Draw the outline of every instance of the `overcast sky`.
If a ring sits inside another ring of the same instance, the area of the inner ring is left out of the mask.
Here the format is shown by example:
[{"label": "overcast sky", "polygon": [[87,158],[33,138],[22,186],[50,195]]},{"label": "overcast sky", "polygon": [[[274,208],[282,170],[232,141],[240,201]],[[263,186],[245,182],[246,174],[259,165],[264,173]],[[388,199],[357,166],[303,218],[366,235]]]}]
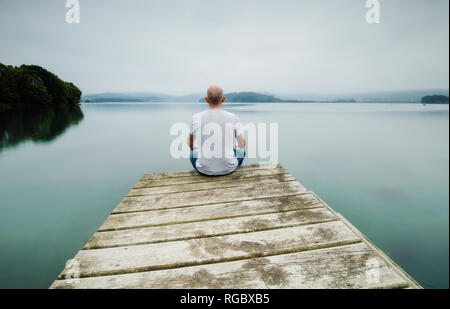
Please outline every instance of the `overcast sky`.
[{"label": "overcast sky", "polygon": [[229,0],[225,1],[207,0],[79,0],[81,8],[81,24],[67,24],[65,20],[65,0],[0,0],[0,62],[13,65],[36,64],[44,67],[66,80],[74,82],[85,93],[112,91],[148,91],[183,94],[204,92],[209,84],[221,84],[226,92],[251,90],[278,93],[345,93],[436,88],[449,88],[449,0],[381,0],[381,24],[367,24],[365,0]]}]

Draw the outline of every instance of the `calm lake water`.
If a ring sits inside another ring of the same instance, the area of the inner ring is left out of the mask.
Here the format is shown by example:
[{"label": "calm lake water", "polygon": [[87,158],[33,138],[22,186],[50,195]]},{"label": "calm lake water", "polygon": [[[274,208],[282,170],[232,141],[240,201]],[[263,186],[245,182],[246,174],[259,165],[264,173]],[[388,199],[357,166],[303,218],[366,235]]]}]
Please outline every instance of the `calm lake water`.
[{"label": "calm lake water", "polygon": [[[421,284],[427,288],[449,288],[449,106],[431,106],[395,104],[235,104],[225,105],[227,109],[239,115],[242,122],[279,122],[279,162],[307,188],[314,191],[336,210],[341,213]],[[0,288],[47,288],[63,268],[67,259],[72,258],[98,228],[130,189],[144,173],[192,169],[188,159],[171,159],[169,146],[174,137],[169,134],[170,126],[176,122],[190,123],[192,114],[205,108],[205,104],[88,104],[82,105],[81,110],[41,115],[38,122],[29,115],[12,115],[0,116]],[[245,161],[250,163],[258,161],[254,159]]]}]

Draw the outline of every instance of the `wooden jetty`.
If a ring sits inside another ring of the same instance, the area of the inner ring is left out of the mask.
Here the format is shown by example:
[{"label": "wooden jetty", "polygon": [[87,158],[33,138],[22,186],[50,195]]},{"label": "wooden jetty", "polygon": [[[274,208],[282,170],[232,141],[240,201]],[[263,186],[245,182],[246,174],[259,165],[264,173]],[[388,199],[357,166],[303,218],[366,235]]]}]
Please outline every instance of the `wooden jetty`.
[{"label": "wooden jetty", "polygon": [[234,174],[214,178],[202,176],[193,171],[153,174],[145,175],[122,201],[74,258],[77,264],[77,270],[67,266],[49,288],[280,288],[421,288],[416,282],[344,218],[333,210],[315,194],[304,187],[281,166],[272,164],[259,164],[240,167]]}]

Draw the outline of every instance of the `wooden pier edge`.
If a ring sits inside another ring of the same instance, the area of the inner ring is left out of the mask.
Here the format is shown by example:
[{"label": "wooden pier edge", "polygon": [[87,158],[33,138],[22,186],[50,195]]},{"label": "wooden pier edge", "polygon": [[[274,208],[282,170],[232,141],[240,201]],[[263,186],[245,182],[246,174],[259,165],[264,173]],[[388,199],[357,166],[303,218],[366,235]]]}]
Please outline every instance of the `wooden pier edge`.
[{"label": "wooden pier edge", "polygon": [[[69,263],[50,287],[51,289],[158,288],[243,288],[397,288],[422,289],[420,285],[344,217],[335,211],[315,193],[306,189],[280,165],[275,163],[260,163],[241,167],[233,174],[212,178],[199,175],[194,171],[170,172],[144,175],[113,211],[110,215],[73,259],[76,263]],[[368,266],[370,261],[378,263],[378,282],[371,282],[368,278]]]},{"label": "wooden pier edge", "polygon": [[311,191],[316,197],[318,199],[333,213],[356,234],[366,243],[366,245],[375,251],[381,256],[382,256],[385,261],[389,263],[392,267],[403,279],[411,284],[411,288],[418,289],[422,289],[424,288],[420,285],[407,273],[398,265],[385,253],[380,249],[352,224],[343,216],[339,213],[335,211],[324,201],[314,192]]}]

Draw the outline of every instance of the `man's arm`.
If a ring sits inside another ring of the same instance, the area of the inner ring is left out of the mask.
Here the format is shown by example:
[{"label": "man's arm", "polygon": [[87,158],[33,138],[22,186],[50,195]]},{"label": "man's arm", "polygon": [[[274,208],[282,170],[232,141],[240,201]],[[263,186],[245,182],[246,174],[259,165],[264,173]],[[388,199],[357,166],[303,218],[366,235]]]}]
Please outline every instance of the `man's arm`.
[{"label": "man's arm", "polygon": [[201,119],[200,121],[200,116],[199,114],[195,114],[192,119],[191,131],[188,137],[188,138],[187,142],[192,152],[193,149],[194,151],[195,141],[195,136],[197,135],[201,136],[199,134]]},{"label": "man's arm", "polygon": [[246,142],[244,134],[241,133],[239,136],[236,136],[236,139],[238,143],[239,148],[245,148]]},{"label": "man's arm", "polygon": [[244,129],[242,123],[239,122],[239,119],[236,119],[236,121],[234,124],[235,133],[235,137],[238,143],[238,147],[244,150],[246,143],[244,132]]},{"label": "man's arm", "polygon": [[187,142],[191,150],[193,150],[193,147],[194,137],[192,133],[190,133],[188,137],[188,138]]}]

